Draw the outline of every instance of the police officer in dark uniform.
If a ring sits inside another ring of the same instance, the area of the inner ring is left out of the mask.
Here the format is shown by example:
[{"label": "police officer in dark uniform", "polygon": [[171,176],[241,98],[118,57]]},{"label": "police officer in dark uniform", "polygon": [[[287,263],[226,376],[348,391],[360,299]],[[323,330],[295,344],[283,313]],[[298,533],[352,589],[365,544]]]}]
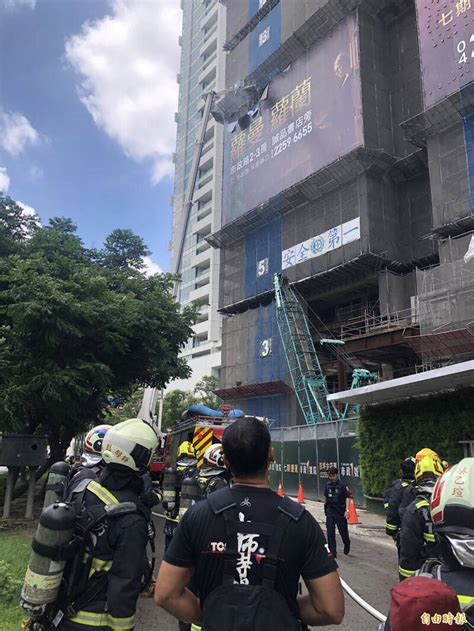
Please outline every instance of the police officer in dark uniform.
[{"label": "police officer in dark uniform", "polygon": [[347,516],[349,508],[349,501],[351,497],[351,491],[347,486],[341,483],[338,477],[338,469],[332,466],[328,471],[329,482],[327,484],[325,490],[325,500],[324,509],[326,517],[327,538],[329,549],[335,558],[337,555],[335,532],[336,524],[344,544],[344,554],[349,554],[350,550],[350,540],[348,530]]},{"label": "police officer in dark uniform", "polygon": [[399,514],[399,508],[403,498],[405,490],[414,482],[415,460],[413,457],[408,457],[400,463],[401,474],[401,478],[394,481],[385,494],[384,499],[384,506],[386,517],[386,534],[393,538],[399,551],[399,535],[401,520]]}]

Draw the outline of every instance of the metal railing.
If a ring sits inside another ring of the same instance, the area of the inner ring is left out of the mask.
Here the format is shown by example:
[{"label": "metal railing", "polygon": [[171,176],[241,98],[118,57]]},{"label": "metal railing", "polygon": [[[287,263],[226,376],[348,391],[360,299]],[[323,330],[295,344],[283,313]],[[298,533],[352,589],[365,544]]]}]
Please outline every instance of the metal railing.
[{"label": "metal railing", "polygon": [[340,326],[340,339],[345,339],[365,336],[378,330],[390,330],[397,329],[418,324],[418,314],[412,308],[391,313],[375,314],[370,314],[366,311],[362,318],[355,318],[353,323],[349,322]]}]

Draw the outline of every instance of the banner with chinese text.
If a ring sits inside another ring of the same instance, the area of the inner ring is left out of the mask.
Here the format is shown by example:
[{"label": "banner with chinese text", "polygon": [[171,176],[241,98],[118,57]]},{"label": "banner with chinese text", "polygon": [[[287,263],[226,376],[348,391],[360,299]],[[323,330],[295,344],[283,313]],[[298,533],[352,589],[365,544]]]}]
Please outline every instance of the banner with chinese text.
[{"label": "banner with chinese text", "polygon": [[359,217],[328,230],[323,233],[282,251],[282,271],[293,266],[315,257],[321,256],[346,244],[360,239],[360,219]]},{"label": "banner with chinese text", "polygon": [[417,0],[418,27],[423,81],[425,107],[429,108],[446,97],[456,92],[464,86],[473,81],[474,35],[474,0],[446,0],[442,2],[438,0]]},{"label": "banner with chinese text", "polygon": [[269,84],[267,100],[261,101],[259,111],[251,118],[249,126],[243,130],[236,124],[226,127],[224,150],[224,184],[222,223],[227,224],[317,171],[361,144],[363,138],[357,28],[356,18],[350,14],[325,38],[316,44]]}]

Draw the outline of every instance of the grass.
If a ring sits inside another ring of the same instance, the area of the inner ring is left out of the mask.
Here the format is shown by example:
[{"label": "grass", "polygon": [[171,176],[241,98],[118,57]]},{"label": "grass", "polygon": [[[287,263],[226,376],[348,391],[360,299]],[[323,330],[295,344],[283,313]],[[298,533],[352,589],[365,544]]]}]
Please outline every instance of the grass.
[{"label": "grass", "polygon": [[5,532],[0,530],[0,628],[4,631],[18,631],[20,622],[25,616],[19,606],[19,599],[27,564],[30,556],[31,548],[32,528],[20,529],[14,532]]}]

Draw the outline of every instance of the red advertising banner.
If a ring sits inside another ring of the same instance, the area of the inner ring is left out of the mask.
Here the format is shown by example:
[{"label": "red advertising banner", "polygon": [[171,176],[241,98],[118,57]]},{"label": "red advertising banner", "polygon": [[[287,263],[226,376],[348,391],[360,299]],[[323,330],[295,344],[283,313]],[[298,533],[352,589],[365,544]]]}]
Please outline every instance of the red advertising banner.
[{"label": "red advertising banner", "polygon": [[429,108],[441,100],[456,92],[473,80],[474,76],[473,64],[474,60],[474,0],[417,0],[418,25],[423,82],[425,107]]},{"label": "red advertising banner", "polygon": [[224,156],[224,185],[222,224],[227,224],[362,144],[363,140],[361,94],[358,52],[358,35],[356,17],[350,14],[323,40],[317,43],[270,83],[267,98],[262,101],[243,130],[236,123],[228,127],[225,133]]}]

